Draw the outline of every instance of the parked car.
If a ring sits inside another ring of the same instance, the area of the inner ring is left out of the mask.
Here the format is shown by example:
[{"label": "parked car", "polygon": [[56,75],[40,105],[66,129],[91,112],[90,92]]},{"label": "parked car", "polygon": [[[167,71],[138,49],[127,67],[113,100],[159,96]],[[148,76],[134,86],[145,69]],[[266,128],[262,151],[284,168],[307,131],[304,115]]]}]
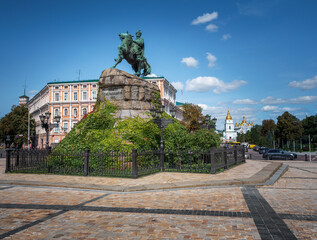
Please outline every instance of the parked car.
[{"label": "parked car", "polygon": [[260,147],[258,146],[254,146],[253,149],[255,151],[259,151]]},{"label": "parked car", "polygon": [[266,150],[270,150],[266,147],[260,147],[259,150],[259,154],[263,154]]},{"label": "parked car", "polygon": [[266,154],[266,158],[271,159],[269,160],[275,159],[287,160],[286,159],[292,160],[296,158],[297,158],[297,154],[295,153],[285,151],[278,149],[274,149],[276,150],[269,150]]},{"label": "parked car", "polygon": [[267,148],[263,153],[262,157],[266,159],[267,158],[267,154],[270,149]]}]

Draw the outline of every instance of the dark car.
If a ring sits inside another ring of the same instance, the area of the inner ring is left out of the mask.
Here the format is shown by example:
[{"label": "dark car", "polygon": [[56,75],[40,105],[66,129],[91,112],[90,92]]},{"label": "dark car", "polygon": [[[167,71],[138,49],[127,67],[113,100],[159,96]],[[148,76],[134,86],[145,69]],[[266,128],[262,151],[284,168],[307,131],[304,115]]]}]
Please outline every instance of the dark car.
[{"label": "dark car", "polygon": [[266,148],[268,149],[265,149],[262,156],[263,158],[267,158],[267,154],[270,149]]},{"label": "dark car", "polygon": [[263,154],[265,151],[270,150],[266,147],[260,147],[259,152],[259,154]]},{"label": "dark car", "polygon": [[296,158],[297,158],[297,154],[278,149],[274,149],[276,150],[269,150],[266,154],[266,158],[271,159],[269,160],[275,159],[287,160],[286,159],[292,160]]},{"label": "dark car", "polygon": [[253,149],[255,151],[259,151],[260,147],[258,146],[254,146]]}]

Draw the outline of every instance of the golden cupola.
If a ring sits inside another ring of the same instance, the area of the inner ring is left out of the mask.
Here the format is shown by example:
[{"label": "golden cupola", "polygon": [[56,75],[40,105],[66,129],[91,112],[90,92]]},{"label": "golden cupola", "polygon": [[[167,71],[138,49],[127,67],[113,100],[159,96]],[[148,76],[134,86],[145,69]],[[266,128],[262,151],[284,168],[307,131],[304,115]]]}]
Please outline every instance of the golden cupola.
[{"label": "golden cupola", "polygon": [[243,116],[243,119],[242,124],[246,123],[245,116]]},{"label": "golden cupola", "polygon": [[232,120],[232,118],[230,114],[230,111],[228,109],[226,120]]}]

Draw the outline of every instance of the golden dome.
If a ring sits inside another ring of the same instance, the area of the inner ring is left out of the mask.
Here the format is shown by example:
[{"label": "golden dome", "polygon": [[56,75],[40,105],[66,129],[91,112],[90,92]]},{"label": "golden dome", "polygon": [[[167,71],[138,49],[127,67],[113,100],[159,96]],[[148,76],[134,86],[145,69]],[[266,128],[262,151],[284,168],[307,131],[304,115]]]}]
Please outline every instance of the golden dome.
[{"label": "golden dome", "polygon": [[245,116],[243,116],[243,119],[242,124],[245,123],[246,123]]},{"label": "golden dome", "polygon": [[226,120],[232,120],[232,118],[230,114],[229,109],[227,115]]}]

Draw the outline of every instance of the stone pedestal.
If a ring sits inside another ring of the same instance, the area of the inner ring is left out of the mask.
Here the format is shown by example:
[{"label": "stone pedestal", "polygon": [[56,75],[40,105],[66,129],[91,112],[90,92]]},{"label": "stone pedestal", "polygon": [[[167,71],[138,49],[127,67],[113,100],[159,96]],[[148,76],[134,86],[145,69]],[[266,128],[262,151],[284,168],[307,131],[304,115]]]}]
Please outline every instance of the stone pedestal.
[{"label": "stone pedestal", "polygon": [[99,82],[99,98],[100,104],[106,100],[113,102],[120,110],[116,113],[116,117],[123,119],[137,115],[143,118],[148,118],[148,115],[144,113],[155,107],[154,106],[154,102],[160,100],[160,91],[157,85],[152,84],[147,81],[136,76],[123,71],[117,69],[111,68],[103,71],[100,77]]}]

